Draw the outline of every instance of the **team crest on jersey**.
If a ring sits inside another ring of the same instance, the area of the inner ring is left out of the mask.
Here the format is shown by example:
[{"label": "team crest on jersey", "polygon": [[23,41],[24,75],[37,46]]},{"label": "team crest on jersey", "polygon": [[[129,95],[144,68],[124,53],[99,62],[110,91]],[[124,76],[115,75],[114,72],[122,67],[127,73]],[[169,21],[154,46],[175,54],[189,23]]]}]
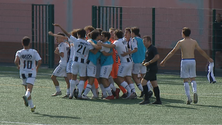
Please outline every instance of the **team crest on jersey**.
[{"label": "team crest on jersey", "polygon": [[28,54],[24,55],[22,55],[21,58],[26,59],[31,59],[32,57],[32,55]]}]

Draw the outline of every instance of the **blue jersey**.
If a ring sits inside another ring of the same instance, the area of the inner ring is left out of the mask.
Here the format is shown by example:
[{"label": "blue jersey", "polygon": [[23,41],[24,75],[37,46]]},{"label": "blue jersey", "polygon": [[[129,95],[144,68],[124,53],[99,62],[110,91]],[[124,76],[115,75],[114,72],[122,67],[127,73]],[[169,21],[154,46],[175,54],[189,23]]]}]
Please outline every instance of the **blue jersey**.
[{"label": "blue jersey", "polygon": [[[101,55],[100,60],[101,58],[101,64],[100,62],[101,66],[109,65],[112,65],[113,64],[113,60],[112,55],[108,56],[106,56],[102,54]],[[109,48],[102,46],[102,49],[100,50],[101,52],[105,51],[105,52],[109,53],[113,52],[113,50]],[[103,43],[105,44],[112,44],[108,41],[107,41],[105,42]]]},{"label": "blue jersey", "polygon": [[[93,54],[93,53],[89,51],[88,60],[90,61],[95,65],[97,65],[97,59],[100,57],[101,53],[99,50],[96,54]],[[90,39],[88,39],[94,42],[96,45],[97,43],[97,41]]]},{"label": "blue jersey", "polygon": [[132,50],[136,48],[137,48],[137,52],[133,53],[132,56],[134,64],[135,63],[142,63],[145,58],[146,48],[143,43],[143,40],[139,37],[134,37],[132,42],[133,42],[131,46]]}]

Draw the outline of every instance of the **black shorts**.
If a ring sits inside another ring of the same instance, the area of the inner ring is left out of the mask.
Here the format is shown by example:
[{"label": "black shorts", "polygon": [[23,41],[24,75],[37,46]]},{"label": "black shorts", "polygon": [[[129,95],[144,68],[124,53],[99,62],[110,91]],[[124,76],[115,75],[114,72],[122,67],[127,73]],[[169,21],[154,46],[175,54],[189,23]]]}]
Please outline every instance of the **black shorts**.
[{"label": "black shorts", "polygon": [[147,68],[147,71],[144,77],[145,80],[149,81],[153,81],[157,80],[157,79],[156,75],[158,71],[158,67],[150,67],[152,68]]}]

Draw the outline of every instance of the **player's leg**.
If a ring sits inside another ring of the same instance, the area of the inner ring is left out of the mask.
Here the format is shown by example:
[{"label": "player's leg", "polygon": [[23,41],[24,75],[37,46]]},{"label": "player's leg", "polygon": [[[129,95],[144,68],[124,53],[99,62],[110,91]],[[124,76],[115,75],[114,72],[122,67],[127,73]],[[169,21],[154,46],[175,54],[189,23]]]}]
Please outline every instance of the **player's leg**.
[{"label": "player's leg", "polygon": [[194,103],[197,103],[198,101],[197,88],[197,84],[195,80],[196,74],[196,61],[195,60],[191,60],[190,63],[191,63],[190,70],[190,76],[191,84],[193,92],[193,97]]},{"label": "player's leg", "polygon": [[66,95],[62,97],[66,98],[69,97],[70,93],[70,85],[68,77],[64,77],[65,80],[67,85]]},{"label": "player's leg", "polygon": [[148,92],[147,80],[146,80],[148,77],[148,75],[145,75],[144,79],[143,77],[141,81],[143,87],[144,95],[145,95],[144,100],[139,103],[140,105],[149,104],[150,102]]},{"label": "player's leg", "polygon": [[59,64],[53,72],[52,77],[51,75],[51,80],[52,80],[54,85],[56,89],[56,91],[53,95],[52,93],[52,96],[62,95],[62,93],[60,89],[59,83],[57,79],[57,76],[62,76],[63,72],[65,72],[65,68],[67,68],[60,65]]}]

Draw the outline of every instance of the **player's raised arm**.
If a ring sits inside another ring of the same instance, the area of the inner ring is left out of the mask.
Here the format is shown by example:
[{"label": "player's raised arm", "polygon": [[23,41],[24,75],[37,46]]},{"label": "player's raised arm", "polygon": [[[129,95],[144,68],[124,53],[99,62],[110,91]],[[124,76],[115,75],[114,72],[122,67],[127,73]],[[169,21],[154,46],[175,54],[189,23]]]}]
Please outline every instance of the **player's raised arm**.
[{"label": "player's raised arm", "polygon": [[51,24],[53,25],[60,28],[64,33],[65,35],[66,33],[66,35],[69,39],[71,35],[58,24]]},{"label": "player's raised arm", "polygon": [[101,42],[102,46],[109,48],[115,48],[117,46],[114,44],[106,44],[102,43]]},{"label": "player's raised arm", "polygon": [[92,40],[86,40],[96,49],[101,50],[102,48],[100,41],[99,43],[98,41],[96,45]]},{"label": "player's raised arm", "polygon": [[53,32],[49,31],[48,34],[55,37],[61,37],[65,39],[68,39],[66,37],[61,35],[55,34]]},{"label": "player's raised arm", "polygon": [[180,47],[181,43],[182,42],[178,41],[174,48],[169,52],[165,58],[161,61],[160,65],[163,66],[164,66],[165,62],[173,56]]},{"label": "player's raised arm", "polygon": [[213,59],[208,56],[205,51],[203,51],[200,47],[196,41],[195,43],[195,47],[200,54],[204,57],[210,62],[213,62]]}]

